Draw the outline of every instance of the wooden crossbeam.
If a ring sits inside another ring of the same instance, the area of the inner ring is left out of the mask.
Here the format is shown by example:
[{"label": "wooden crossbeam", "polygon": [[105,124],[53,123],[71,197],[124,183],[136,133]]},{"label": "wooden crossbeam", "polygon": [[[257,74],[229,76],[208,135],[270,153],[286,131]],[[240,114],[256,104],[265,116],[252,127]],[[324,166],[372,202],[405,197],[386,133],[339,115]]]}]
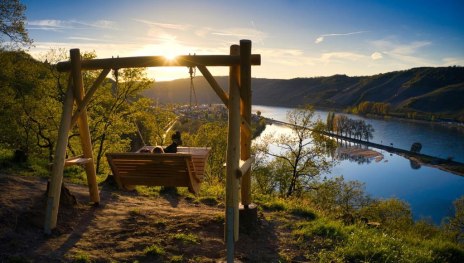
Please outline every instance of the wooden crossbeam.
[{"label": "wooden crossbeam", "polygon": [[104,69],[100,74],[91,87],[87,92],[84,98],[79,104],[75,112],[72,117],[71,122],[71,127],[73,127],[76,123],[80,115],[87,106],[91,99],[93,95],[97,89],[109,73],[110,69]]},{"label": "wooden crossbeam", "polygon": [[224,104],[228,107],[229,100],[228,96],[220,86],[208,69],[203,65],[198,65],[197,67],[213,89]]},{"label": "wooden crossbeam", "polygon": [[[200,65],[207,66],[229,66],[240,65],[241,59],[240,55],[185,55],[183,56],[179,56],[174,59],[169,59],[163,56],[147,56],[133,57],[111,58],[102,59],[82,60],[81,69],[84,70],[109,69],[131,68],[144,67],[153,67],[184,66],[191,67]],[[71,63],[68,61],[57,63],[57,70],[60,72],[66,72],[71,70]],[[251,65],[261,65],[261,57],[258,53],[251,55]]]}]

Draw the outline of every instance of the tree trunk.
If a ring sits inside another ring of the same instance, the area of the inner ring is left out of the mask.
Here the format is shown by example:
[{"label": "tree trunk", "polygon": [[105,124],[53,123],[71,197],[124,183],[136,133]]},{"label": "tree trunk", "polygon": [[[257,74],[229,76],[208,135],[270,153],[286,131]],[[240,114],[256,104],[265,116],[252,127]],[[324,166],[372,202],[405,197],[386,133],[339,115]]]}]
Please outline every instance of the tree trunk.
[{"label": "tree trunk", "polygon": [[298,176],[294,173],[292,177],[291,183],[289,187],[287,192],[286,197],[290,197],[293,193],[295,189],[297,177]]},{"label": "tree trunk", "polygon": [[100,140],[100,144],[99,149],[96,160],[96,170],[97,174],[100,173],[100,168],[101,160],[103,152],[103,146],[105,141],[106,135],[107,134],[103,134]]}]

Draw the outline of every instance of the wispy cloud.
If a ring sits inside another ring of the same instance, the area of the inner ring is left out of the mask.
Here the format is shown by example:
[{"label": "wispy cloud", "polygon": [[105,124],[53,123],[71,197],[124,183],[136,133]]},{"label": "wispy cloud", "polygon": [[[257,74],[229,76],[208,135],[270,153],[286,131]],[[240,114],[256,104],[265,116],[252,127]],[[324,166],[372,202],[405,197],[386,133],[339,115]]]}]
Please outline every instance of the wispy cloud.
[{"label": "wispy cloud", "polygon": [[55,31],[59,31],[71,29],[86,29],[90,28],[107,29],[115,29],[115,22],[107,20],[99,20],[90,22],[73,20],[63,20],[47,19],[42,20],[33,20],[27,22],[27,30],[38,30]]},{"label": "wispy cloud", "polygon": [[199,28],[194,31],[196,36],[204,38],[211,36],[215,36],[237,38],[243,38],[258,39],[262,44],[263,40],[267,35],[265,32],[258,30],[254,27],[254,23],[252,22],[253,28],[242,27],[232,28],[225,28],[221,29],[217,28],[205,27]]},{"label": "wispy cloud", "polygon": [[187,30],[192,27],[190,26],[192,25],[184,24],[180,24],[166,23],[162,23],[148,20],[140,19],[133,19],[134,21],[145,24],[151,26],[153,26],[165,29],[182,30]]},{"label": "wispy cloud", "polygon": [[321,61],[326,63],[331,62],[335,60],[349,60],[353,61],[365,58],[367,57],[364,55],[352,52],[329,52],[327,53],[323,53],[320,58]]},{"label": "wispy cloud", "polygon": [[71,40],[75,40],[90,41],[97,41],[97,39],[93,38],[84,37],[72,36],[70,37],[66,38],[68,39]]},{"label": "wispy cloud", "polygon": [[320,35],[320,36],[316,38],[315,43],[318,44],[324,41],[326,37],[343,36],[347,36],[352,35],[366,33],[370,31],[355,31],[357,32],[340,33],[326,34]]},{"label": "wispy cloud", "polygon": [[[375,49],[380,50],[372,54],[373,55],[379,53],[383,56],[381,57],[395,60],[399,63],[401,63],[408,67],[423,66],[433,66],[434,64],[431,60],[424,58],[420,50],[433,44],[429,41],[416,41],[405,43],[400,42],[393,38],[388,38],[390,39],[385,39],[373,41],[371,43]],[[375,60],[374,56],[370,57]]]}]

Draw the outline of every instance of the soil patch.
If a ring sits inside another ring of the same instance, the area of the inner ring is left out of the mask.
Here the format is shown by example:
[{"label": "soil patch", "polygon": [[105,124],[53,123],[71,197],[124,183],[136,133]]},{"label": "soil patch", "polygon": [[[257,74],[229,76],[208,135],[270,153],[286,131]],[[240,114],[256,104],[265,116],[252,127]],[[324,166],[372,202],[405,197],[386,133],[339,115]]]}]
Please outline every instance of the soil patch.
[{"label": "soil patch", "polygon": [[[1,262],[123,262],[220,262],[225,260],[226,251],[223,239],[224,229],[224,208],[213,202],[200,202],[177,195],[163,195],[159,198],[142,196],[134,192],[124,192],[108,187],[101,189],[101,203],[97,208],[89,204],[88,187],[79,185],[65,184],[77,200],[77,205],[61,204],[59,212],[58,225],[51,236],[43,235],[43,220],[45,207],[47,180],[41,178],[16,176],[0,174],[0,256]],[[291,229],[271,213],[260,213],[258,225],[252,233],[241,233],[239,242],[236,243],[236,259],[241,262],[277,262],[281,260],[282,255],[301,258],[301,252],[288,241]]]}]

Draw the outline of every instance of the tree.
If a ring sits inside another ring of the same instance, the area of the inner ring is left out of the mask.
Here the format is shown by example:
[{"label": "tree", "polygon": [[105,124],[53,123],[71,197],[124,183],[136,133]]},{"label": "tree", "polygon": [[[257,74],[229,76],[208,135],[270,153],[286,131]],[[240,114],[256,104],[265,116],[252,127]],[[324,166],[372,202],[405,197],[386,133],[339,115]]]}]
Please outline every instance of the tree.
[{"label": "tree", "polygon": [[0,42],[3,47],[6,41],[5,37],[11,41],[7,46],[15,46],[19,45],[28,46],[32,44],[32,40],[29,38],[28,33],[25,27],[26,18],[24,14],[26,8],[25,5],[21,4],[19,0],[2,0],[0,3]]},{"label": "tree", "polygon": [[446,224],[446,228],[450,231],[458,242],[464,242],[464,196],[461,196],[461,197],[454,201],[455,215],[449,219],[448,223]]},{"label": "tree", "polygon": [[[280,174],[272,174],[273,177],[282,181],[279,186],[281,193],[287,197],[294,195],[295,193],[300,194],[309,189],[310,181],[323,172],[327,172],[333,164],[325,154],[335,147],[335,143],[329,138],[320,133],[325,131],[325,125],[319,120],[313,121],[314,111],[310,105],[302,108],[297,108],[287,113],[287,121],[291,126],[291,134],[286,134],[265,136],[262,141],[257,147],[258,150],[275,159],[275,165],[279,166],[278,170]],[[270,150],[270,145],[277,147],[278,151]]]},{"label": "tree", "polygon": [[[95,93],[87,109],[89,114],[90,130],[95,154],[97,174],[102,172],[101,161],[107,151],[127,151],[130,145],[131,140],[128,134],[136,134],[136,128],[134,120],[135,113],[141,110],[133,106],[143,104],[133,104],[140,99],[139,92],[148,87],[151,82],[145,75],[145,70],[137,68],[135,69],[124,69],[118,71],[118,84],[110,81],[103,84]],[[92,72],[85,72],[84,79],[87,87],[97,75]]]},{"label": "tree", "polygon": [[227,137],[227,123],[224,121],[215,121],[213,122],[209,122],[202,124],[194,134],[187,134],[183,135],[183,143],[190,146],[205,147],[211,147],[211,151],[208,157],[205,173],[205,182],[211,185],[217,183],[225,183],[224,170],[224,164],[226,161]]},{"label": "tree", "polygon": [[2,125],[0,125],[0,140],[7,148],[14,149],[19,149],[27,153],[41,153],[41,149],[47,149],[48,159],[52,158],[59,121],[59,113],[61,109],[62,101],[62,97],[60,91],[56,89],[54,81],[46,64],[35,60],[29,55],[22,51],[0,51],[0,62],[2,66],[0,69],[0,82],[2,95],[0,100],[2,121]]},{"label": "tree", "polygon": [[364,183],[357,181],[345,181],[343,177],[337,177],[329,179],[324,178],[321,182],[317,182],[314,187],[315,190],[312,195],[311,198],[315,205],[323,211],[327,212],[337,218],[353,219],[359,210],[370,204],[373,200],[364,192]]}]

